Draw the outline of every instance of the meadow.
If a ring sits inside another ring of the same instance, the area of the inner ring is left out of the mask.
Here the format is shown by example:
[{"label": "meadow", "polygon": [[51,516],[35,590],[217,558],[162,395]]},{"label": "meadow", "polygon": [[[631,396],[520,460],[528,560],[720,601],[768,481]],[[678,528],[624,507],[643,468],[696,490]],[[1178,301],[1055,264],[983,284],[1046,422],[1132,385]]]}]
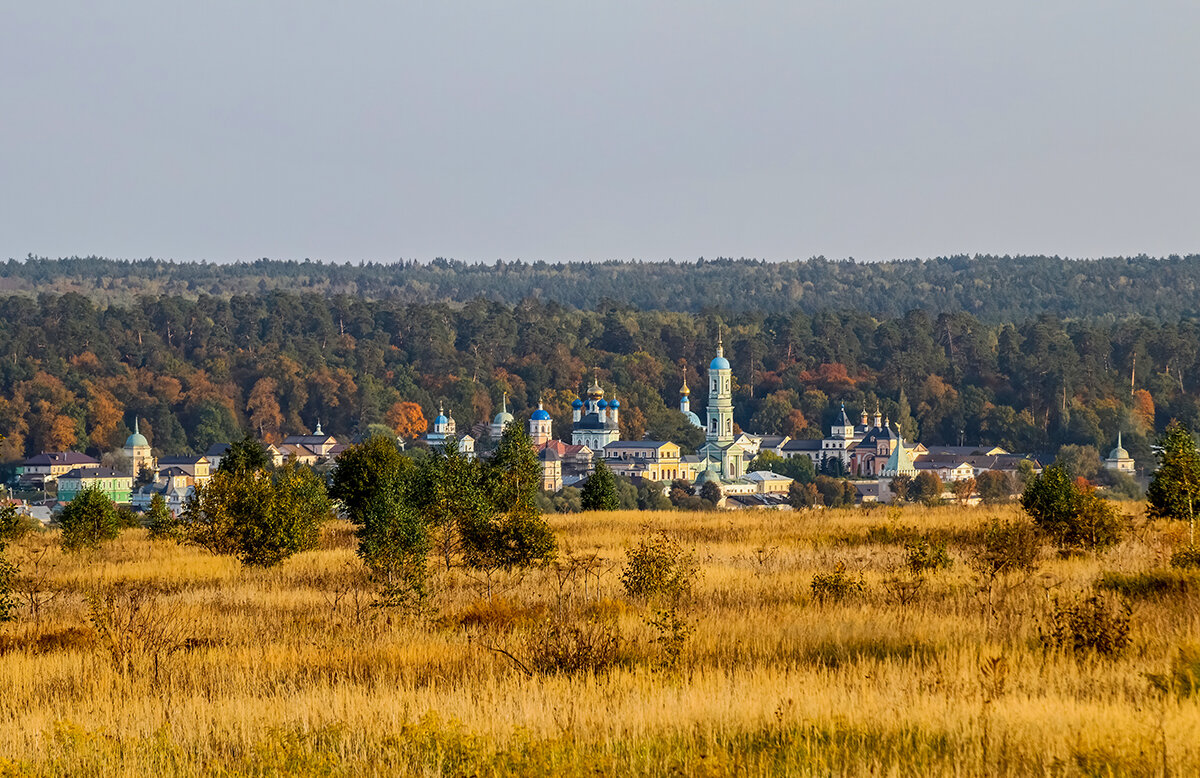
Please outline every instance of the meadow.
[{"label": "meadow", "polygon": [[[1186,535],[1186,526],[1133,519],[1133,529],[1117,547],[1099,555],[1042,549],[1035,571],[985,582],[971,562],[984,520],[1018,518],[1016,507],[949,507],[791,512],[615,512],[548,516],[560,541],[557,566],[483,580],[431,560],[433,595],[421,611],[376,607],[348,524],[326,526],[320,548],[265,570],[130,530],[93,553],[63,555],[54,532],[28,534],[7,551],[24,572],[17,622],[0,627],[0,775],[132,774],[173,775],[1191,775],[1200,774],[1200,695],[1161,679],[1200,637],[1200,584],[1189,575],[1158,576]],[[693,595],[680,602],[674,644],[652,625],[662,606],[627,596],[620,579],[630,547],[661,530],[693,554],[699,568]],[[1116,656],[1046,646],[1053,608],[1094,592],[1101,576],[1117,573],[1129,612],[1129,644]],[[921,534],[946,543],[951,565],[916,575],[906,565],[906,543]],[[814,596],[813,578],[839,572],[850,585],[838,596]],[[577,666],[545,649],[566,642],[586,659]]]}]

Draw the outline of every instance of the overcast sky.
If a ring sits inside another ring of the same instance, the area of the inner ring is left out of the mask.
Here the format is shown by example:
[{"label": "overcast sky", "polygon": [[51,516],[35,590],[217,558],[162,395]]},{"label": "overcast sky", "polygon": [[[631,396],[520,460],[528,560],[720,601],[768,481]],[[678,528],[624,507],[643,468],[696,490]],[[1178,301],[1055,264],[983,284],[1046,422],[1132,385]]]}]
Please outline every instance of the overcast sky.
[{"label": "overcast sky", "polygon": [[223,261],[254,258],[536,260],[854,257],[863,260],[965,253],[1045,253],[1079,257],[1200,252],[1200,2],[964,1],[692,2],[549,2],[158,0],[4,2],[0,15],[0,257],[89,255]]}]

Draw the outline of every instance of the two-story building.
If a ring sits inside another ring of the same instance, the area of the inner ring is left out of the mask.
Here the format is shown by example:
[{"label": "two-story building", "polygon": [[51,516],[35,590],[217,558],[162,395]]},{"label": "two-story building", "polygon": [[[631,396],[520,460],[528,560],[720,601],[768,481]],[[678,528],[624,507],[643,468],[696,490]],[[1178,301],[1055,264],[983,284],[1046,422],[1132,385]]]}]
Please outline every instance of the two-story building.
[{"label": "two-story building", "polygon": [[157,461],[159,477],[169,476],[174,470],[180,470],[191,479],[194,485],[199,485],[205,483],[211,478],[212,470],[210,462],[206,456],[200,455],[184,455],[180,456],[159,457]]},{"label": "two-story building", "polygon": [[622,476],[643,478],[655,481],[670,481],[678,479],[694,480],[696,476],[696,463],[682,460],[679,445],[669,441],[618,441],[610,443],[604,447],[604,461],[614,473]]},{"label": "two-story building", "polygon": [[57,477],[59,502],[70,502],[81,492],[90,488],[98,488],[110,499],[117,503],[129,504],[133,480],[131,476],[106,467],[97,467],[93,468],[77,468]]},{"label": "two-story building", "polygon": [[68,451],[66,452],[45,452],[31,457],[18,466],[17,473],[21,486],[25,488],[43,488],[53,483],[61,476],[77,469],[99,468],[101,464],[98,460],[79,452]]}]

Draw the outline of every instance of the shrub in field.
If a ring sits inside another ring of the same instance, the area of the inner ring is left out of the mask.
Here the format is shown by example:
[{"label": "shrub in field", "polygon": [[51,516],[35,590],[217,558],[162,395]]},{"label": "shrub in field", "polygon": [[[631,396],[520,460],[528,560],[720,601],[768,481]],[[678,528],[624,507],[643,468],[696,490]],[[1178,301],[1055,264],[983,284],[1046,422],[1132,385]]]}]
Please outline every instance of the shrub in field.
[{"label": "shrub in field", "polygon": [[[16,505],[9,503],[0,504],[0,544],[20,539],[30,532],[40,527],[39,523],[34,519],[19,512]],[[0,489],[0,498],[4,498],[4,492]]]},{"label": "shrub in field", "polygon": [[922,503],[928,506],[938,505],[942,500],[943,484],[935,473],[928,471],[923,471],[913,479],[908,490],[908,498]]},{"label": "shrub in field", "polygon": [[1012,573],[1031,572],[1034,568],[1042,546],[1036,528],[1027,522],[992,519],[983,528],[978,537],[976,551],[971,561],[974,568],[988,578]]},{"label": "shrub in field", "polygon": [[260,470],[243,472],[219,471],[189,497],[180,517],[184,533],[189,541],[217,553],[237,556],[244,564],[260,566],[275,565],[296,553],[317,547],[321,525],[332,516],[332,507],[322,481],[311,469],[290,461],[273,473]]},{"label": "shrub in field", "polygon": [[908,542],[905,546],[905,559],[907,568],[916,577],[926,572],[950,568],[953,563],[948,553],[945,542],[935,542],[923,537]]},{"label": "shrub in field", "polygon": [[620,508],[620,500],[617,493],[616,480],[611,470],[607,465],[602,457],[596,457],[594,471],[585,484],[581,492],[581,505],[584,510],[612,511]]},{"label": "shrub in field", "polygon": [[1179,570],[1152,570],[1132,573],[1107,572],[1098,577],[1094,585],[1096,589],[1115,593],[1129,598],[1148,599],[1172,596],[1188,596],[1195,593],[1200,593],[1200,577],[1195,573]]},{"label": "shrub in field", "polygon": [[1046,628],[1042,629],[1041,640],[1045,647],[1073,652],[1077,655],[1092,654],[1103,656],[1117,656],[1128,647],[1130,636],[1130,609],[1128,605],[1099,594],[1093,594],[1064,604],[1056,600]]},{"label": "shrub in field", "polygon": [[545,622],[530,633],[526,641],[525,651],[531,670],[544,674],[570,674],[603,671],[613,666],[617,660],[620,640],[615,626],[591,621],[567,621],[558,619]]},{"label": "shrub in field", "polygon": [[636,548],[627,551],[627,562],[620,578],[628,595],[634,598],[661,603],[662,607],[646,620],[656,631],[655,643],[659,645],[662,665],[668,667],[676,666],[693,628],[682,611],[699,575],[699,566],[693,555],[663,532],[650,538],[641,540]]},{"label": "shrub in field", "polygon": [[818,602],[839,601],[851,594],[862,593],[865,589],[865,584],[861,577],[853,578],[847,574],[844,563],[839,562],[832,571],[825,573],[818,573],[813,576],[810,587],[813,596]]},{"label": "shrub in field", "polygon": [[627,551],[627,563],[621,575],[621,581],[627,594],[632,598],[649,600],[660,597],[669,600],[679,600],[690,595],[698,574],[698,565],[693,555],[687,552],[673,539],[665,533],[659,533],[650,538],[641,540],[636,547]]},{"label": "shrub in field", "polygon": [[62,529],[61,543],[65,551],[74,551],[96,547],[102,542],[115,539],[119,535],[121,527],[116,507],[112,500],[97,487],[90,487],[78,493],[74,499],[63,508],[58,518],[58,522]]},{"label": "shrub in field", "polygon": [[101,649],[107,653],[115,670],[123,674],[132,670],[139,659],[146,660],[157,681],[162,661],[185,646],[184,624],[171,610],[160,603],[160,592],[147,584],[121,584],[93,591],[88,596],[88,616]]},{"label": "shrub in field", "polygon": [[997,470],[991,470],[982,472],[976,479],[976,488],[980,497],[984,503],[992,504],[1006,501],[1012,497],[1013,488],[1011,480],[1007,473]]},{"label": "shrub in field", "polygon": [[1200,569],[1200,548],[1193,546],[1190,546],[1180,549],[1173,553],[1171,560],[1172,567],[1180,569]]},{"label": "shrub in field", "polygon": [[14,620],[13,613],[16,605],[13,595],[13,586],[17,571],[16,567],[8,561],[4,554],[5,548],[4,544],[0,542],[0,623]]},{"label": "shrub in field", "polygon": [[182,528],[178,519],[168,509],[163,495],[155,493],[152,498],[150,506],[146,514],[148,533],[151,538],[169,540],[179,540],[182,536]]},{"label": "shrub in field", "polygon": [[1172,659],[1169,671],[1166,675],[1149,674],[1148,678],[1152,686],[1164,692],[1172,693],[1179,697],[1187,697],[1200,696],[1200,646],[1188,645],[1180,648]]},{"label": "shrub in field", "polygon": [[1148,505],[1147,514],[1150,518],[1161,518],[1188,521],[1191,537],[1189,545],[1195,546],[1195,514],[1200,505],[1200,452],[1197,452],[1195,440],[1190,429],[1182,423],[1174,422],[1168,426],[1160,439],[1159,467],[1155,471],[1146,493]]},{"label": "shrub in field", "polygon": [[1110,547],[1120,540],[1126,522],[1110,503],[1102,499],[1089,484],[1072,480],[1064,467],[1053,464],[1028,482],[1021,498],[1021,505],[1040,529],[1055,541],[1060,548],[1084,547],[1096,551]]}]

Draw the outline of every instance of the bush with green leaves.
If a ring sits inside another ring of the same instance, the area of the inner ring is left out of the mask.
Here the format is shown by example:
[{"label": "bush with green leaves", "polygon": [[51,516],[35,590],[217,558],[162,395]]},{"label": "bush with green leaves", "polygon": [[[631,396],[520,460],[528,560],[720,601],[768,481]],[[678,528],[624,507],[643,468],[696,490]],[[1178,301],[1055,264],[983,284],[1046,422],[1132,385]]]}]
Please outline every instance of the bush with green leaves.
[{"label": "bush with green leaves", "polygon": [[321,525],[332,516],[332,507],[321,478],[310,469],[291,460],[273,473],[257,470],[241,472],[219,471],[205,484],[198,486],[185,505],[180,517],[184,538],[215,553],[237,556],[244,564],[265,567],[277,564],[296,553],[317,547]]},{"label": "bush with green leaves", "polygon": [[1146,493],[1147,517],[1188,521],[1191,537],[1189,546],[1195,546],[1195,515],[1200,506],[1200,452],[1197,452],[1196,442],[1190,429],[1180,422],[1172,422],[1159,439],[1159,465],[1154,473]]},{"label": "bush with green leaves", "polygon": [[1035,569],[1043,542],[1035,526],[1025,521],[1006,521],[992,518],[978,533],[975,552],[971,559],[971,566],[986,578],[990,579],[1015,574],[1029,574]]},{"label": "bush with green leaves", "polygon": [[1092,486],[1072,480],[1065,468],[1059,465],[1052,465],[1029,481],[1021,497],[1021,505],[1037,526],[1061,548],[1086,548],[1097,551],[1116,545],[1123,533],[1126,522],[1110,503],[1100,498]]},{"label": "bush with green leaves", "polygon": [[489,462],[483,464],[460,453],[453,440],[417,461],[401,452],[392,436],[375,436],[346,450],[338,458],[331,485],[331,495],[340,502],[347,518],[358,526],[359,554],[381,588],[381,604],[421,607],[428,596],[429,553],[437,553],[448,569],[456,563],[482,575],[490,598],[495,573],[539,564],[552,558],[556,545],[554,535],[543,519],[539,505],[541,468],[528,435],[517,425],[508,425]]},{"label": "bush with green leaves", "polygon": [[976,489],[982,501],[987,504],[993,504],[1007,501],[1012,497],[1013,491],[1012,481],[1008,474],[999,470],[988,470],[979,474],[976,478]]},{"label": "bush with green leaves", "polygon": [[627,560],[620,579],[628,596],[636,599],[676,601],[689,597],[698,578],[699,566],[693,554],[684,550],[682,546],[666,533],[658,533],[651,537],[641,539],[636,546],[626,552]]},{"label": "bush with green leaves", "polygon": [[912,575],[919,576],[927,572],[948,569],[952,566],[953,562],[948,553],[946,543],[942,541],[932,541],[927,537],[922,537],[905,543],[905,559],[906,565]]},{"label": "bush with green leaves", "polygon": [[940,504],[944,487],[939,477],[931,471],[922,471],[912,480],[908,490],[908,498],[922,503],[929,506]]},{"label": "bush with green leaves", "polygon": [[477,508],[468,512],[460,522],[462,560],[466,566],[484,575],[490,597],[492,576],[497,572],[526,568],[547,562],[553,558],[556,548],[555,536],[543,518],[537,506],[537,496],[541,484],[542,470],[528,434],[518,425],[508,425],[492,457],[481,469],[481,492],[477,498]]},{"label": "bush with green leaves", "polygon": [[1172,567],[1182,569],[1200,569],[1200,549],[1193,545],[1176,550],[1172,555],[1171,560]]},{"label": "bush with green leaves", "polygon": [[[5,500],[0,506],[0,545],[20,539],[30,532],[41,527],[40,523],[35,519],[20,512],[17,506]],[[5,496],[0,491],[0,500]]]},{"label": "bush with green leaves", "polygon": [[97,547],[100,543],[118,538],[121,526],[116,504],[99,488],[94,486],[80,491],[61,511],[58,517],[58,523],[62,530],[61,541],[64,550],[73,552]]},{"label": "bush with green leaves", "polygon": [[1131,610],[1127,603],[1098,593],[1065,603],[1056,600],[1045,628],[1041,631],[1041,639],[1044,647],[1071,652],[1077,656],[1096,655],[1107,657],[1117,656],[1125,651],[1130,641],[1130,622]]},{"label": "bush with green leaves", "polygon": [[594,471],[587,480],[581,492],[581,505],[583,510],[596,510],[611,511],[620,509],[620,500],[617,490],[616,480],[611,470],[604,461],[602,457],[597,457],[594,466]]},{"label": "bush with green leaves", "polygon": [[849,575],[843,562],[838,562],[831,572],[814,574],[810,584],[810,589],[815,600],[820,603],[840,601],[853,594],[862,594],[865,590],[865,583],[861,576],[856,578]]},{"label": "bush with green leaves", "polygon": [[11,621],[15,618],[14,614],[16,603],[13,597],[13,586],[18,570],[5,556],[6,546],[5,542],[0,542],[0,623]]},{"label": "bush with green leaves", "polygon": [[628,596],[658,605],[645,621],[656,631],[655,643],[659,646],[659,665],[672,669],[677,666],[693,629],[685,611],[699,577],[699,566],[694,555],[665,533],[660,532],[651,537],[641,539],[636,547],[627,551],[627,561],[620,578]]},{"label": "bush with green leaves", "polygon": [[162,494],[156,493],[151,497],[151,502],[145,517],[149,536],[154,539],[172,540],[179,541],[182,537],[182,526],[177,517],[171,513]]}]

